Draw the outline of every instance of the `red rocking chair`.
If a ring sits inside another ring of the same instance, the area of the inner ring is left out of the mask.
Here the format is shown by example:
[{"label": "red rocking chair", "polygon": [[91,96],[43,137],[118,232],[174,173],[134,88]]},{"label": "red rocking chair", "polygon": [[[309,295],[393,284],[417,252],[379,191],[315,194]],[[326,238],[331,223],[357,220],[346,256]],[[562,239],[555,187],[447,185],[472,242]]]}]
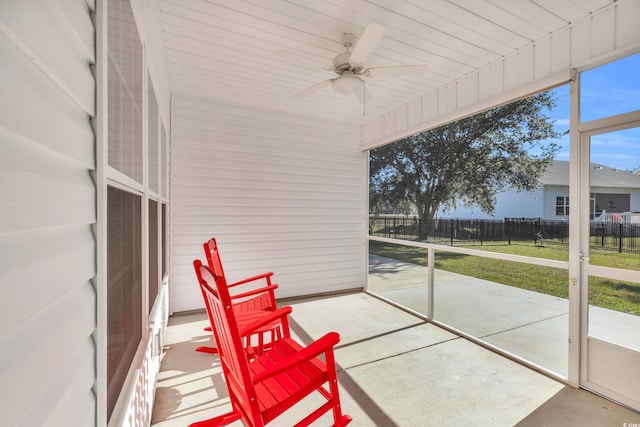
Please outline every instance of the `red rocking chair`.
[{"label": "red rocking chair", "polygon": [[[261,315],[255,312],[266,311],[275,311],[277,308],[275,292],[279,285],[271,283],[272,272],[267,272],[232,283],[227,285],[230,289],[242,285],[252,285],[252,289],[244,292],[234,293],[231,297],[234,310],[239,318],[245,317],[249,320]],[[212,238],[203,244],[204,251],[207,259],[208,266],[218,275],[224,276],[224,271],[221,260],[218,247],[215,238]],[[215,354],[219,351],[214,347],[204,346],[196,347],[196,351]],[[261,280],[265,280],[265,286],[259,288],[255,288],[255,283]],[[204,328],[210,332],[211,327]]]},{"label": "red rocking chair", "polygon": [[[285,307],[279,310],[266,310],[244,311],[238,310],[238,305],[232,303],[231,306],[235,316],[244,344],[245,351],[248,358],[251,358],[257,354],[261,354],[264,350],[265,346],[269,346],[271,342],[281,338],[290,336],[290,331],[286,315],[292,312],[291,307]],[[276,317],[275,320],[267,321],[259,328],[247,328],[247,326],[252,325],[267,316],[271,319],[274,312],[285,314],[285,318],[281,320]],[[202,263],[199,259],[193,262],[198,282],[202,282],[201,271]],[[217,347],[196,347],[196,351],[215,354],[219,353]],[[251,296],[256,292],[261,292],[263,288],[236,295],[243,297]],[[205,307],[210,319],[212,317],[211,308],[207,299],[204,297]],[[265,343],[264,336],[269,333],[271,339]],[[206,330],[212,331],[214,329],[210,325]],[[257,342],[251,338],[257,336]],[[231,302],[234,297],[230,297]]]},{"label": "red rocking chair", "polygon": [[[264,426],[316,391],[326,400],[323,404],[298,422],[295,426],[307,426],[331,409],[335,427],[346,426],[352,418],[341,411],[333,348],[339,341],[339,335],[332,331],[304,348],[287,335],[271,343],[270,347],[252,360],[247,360],[242,336],[259,330],[271,322],[278,321],[286,322],[286,317],[291,311],[290,307],[269,313],[253,323],[240,327],[232,305],[225,278],[216,274],[209,268],[200,264],[196,269],[202,293],[205,299],[211,324],[219,347],[220,359],[232,406],[232,411],[219,417],[194,423],[189,427],[211,427],[225,425],[240,419],[247,426]],[[320,357],[324,354],[324,362]]]}]

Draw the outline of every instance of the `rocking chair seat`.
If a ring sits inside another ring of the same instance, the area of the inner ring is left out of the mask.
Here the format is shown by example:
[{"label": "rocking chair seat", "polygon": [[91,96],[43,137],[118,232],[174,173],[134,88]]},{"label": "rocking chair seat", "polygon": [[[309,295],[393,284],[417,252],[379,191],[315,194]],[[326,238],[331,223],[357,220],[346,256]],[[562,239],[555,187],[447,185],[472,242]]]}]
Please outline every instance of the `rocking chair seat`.
[{"label": "rocking chair seat", "polygon": [[[279,310],[266,310],[258,308],[255,304],[264,296],[267,291],[271,293],[279,286],[271,283],[269,286],[252,290],[234,295],[230,300],[239,299],[243,300],[232,305],[239,329],[246,332],[242,333],[242,337],[246,342],[246,347],[247,356],[251,358],[263,352],[264,348],[271,344],[264,341],[264,335],[270,332],[270,342],[274,341],[281,338],[283,325],[280,319],[276,317],[273,321],[263,324],[260,328],[248,329],[247,327],[264,318],[266,316]],[[218,354],[218,348],[207,346],[198,346],[195,351],[206,353]],[[257,342],[255,346],[251,341],[253,336],[257,336]],[[286,307],[282,309],[288,309],[287,313],[290,313],[290,307]],[[242,282],[253,280],[255,278],[249,278]],[[210,325],[206,330],[213,331]],[[207,310],[211,309],[207,306]]]},{"label": "rocking chair seat", "polygon": [[[339,341],[339,334],[331,332],[315,342],[313,348],[304,348],[291,338],[279,340],[265,353],[249,364],[249,369],[254,376],[255,388],[259,406],[265,423],[271,421],[328,381],[326,366],[321,360],[315,357],[303,362],[305,353],[323,353],[327,348],[335,346]],[[272,375],[272,371],[280,371],[280,374]]]}]

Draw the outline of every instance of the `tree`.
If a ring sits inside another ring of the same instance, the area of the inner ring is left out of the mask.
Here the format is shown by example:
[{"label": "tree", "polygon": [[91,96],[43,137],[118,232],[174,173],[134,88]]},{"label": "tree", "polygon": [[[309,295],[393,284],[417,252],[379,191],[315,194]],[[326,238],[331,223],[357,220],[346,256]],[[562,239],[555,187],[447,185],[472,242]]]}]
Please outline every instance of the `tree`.
[{"label": "tree", "polygon": [[395,205],[407,199],[417,206],[423,220],[433,219],[440,208],[454,207],[458,202],[470,207],[477,207],[490,214],[494,213],[496,194],[510,188],[529,191],[537,188],[540,178],[559,150],[559,146],[553,140],[567,134],[553,130],[554,121],[544,113],[553,109],[558,102],[550,92],[545,92],[471,116],[467,118],[416,134],[388,145],[372,150],[370,156],[370,204],[373,212],[384,203]]}]

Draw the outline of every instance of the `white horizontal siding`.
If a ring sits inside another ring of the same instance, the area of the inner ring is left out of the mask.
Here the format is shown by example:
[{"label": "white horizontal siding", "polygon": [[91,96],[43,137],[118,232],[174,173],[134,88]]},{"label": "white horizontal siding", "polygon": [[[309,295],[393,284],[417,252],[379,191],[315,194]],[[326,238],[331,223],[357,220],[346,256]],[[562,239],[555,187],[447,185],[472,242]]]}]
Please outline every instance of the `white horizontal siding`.
[{"label": "white horizontal siding", "polygon": [[244,108],[191,97],[175,96],[173,106],[172,200],[172,311],[179,311],[203,307],[192,267],[193,259],[205,259],[201,244],[214,235],[218,240],[227,276],[230,281],[266,271],[275,271],[279,297],[325,292],[364,286],[365,246],[366,155],[359,150],[360,136],[358,126],[347,126],[290,115]]},{"label": "white horizontal siding", "polygon": [[0,136],[3,142],[0,175],[0,181],[7,184],[0,187],[0,202],[3,210],[0,225],[0,232],[12,233],[21,230],[30,230],[35,224],[38,228],[66,226],[80,223],[89,224],[95,219],[95,190],[86,168],[62,158],[58,155],[21,139],[17,135],[5,134]]},{"label": "white horizontal siding", "polygon": [[[569,190],[568,186],[545,185],[542,196],[537,199],[541,201],[544,208],[544,210],[541,216],[546,219],[568,220],[569,219],[568,215],[556,215],[556,209],[557,197],[567,197],[569,194]],[[528,217],[534,217],[532,215]]]},{"label": "white horizontal siding", "polygon": [[[86,31],[91,22],[88,8],[85,3],[77,0],[75,5],[71,5],[67,2],[28,0],[18,2],[3,2],[2,13],[3,32],[5,36],[20,44],[23,51],[29,54],[29,59],[37,63],[40,68],[44,68],[50,73],[47,78],[55,80],[59,88],[67,91],[84,110],[93,115],[94,111],[94,79],[88,65],[94,62],[93,51],[93,31]],[[72,10],[78,13],[71,14]]]},{"label": "white horizontal siding", "polygon": [[0,267],[0,300],[3,304],[0,313],[0,372],[0,426],[25,426],[96,425],[96,400],[93,391],[96,376],[93,334],[96,326],[96,300],[92,281],[95,274],[95,239],[91,228],[95,221],[95,187],[90,175],[94,167],[94,137],[90,122],[95,106],[95,85],[90,66],[94,61],[94,30],[87,3],[79,0],[3,2],[0,18],[0,89]]},{"label": "white horizontal siding", "polygon": [[[524,47],[468,74],[409,103],[408,107],[400,107],[368,122],[363,127],[363,149],[370,149],[423,130],[434,127],[533,93],[542,91],[569,81],[571,68],[586,69],[599,64],[603,61],[616,59],[623,55],[640,50],[640,28],[637,24],[637,18],[640,14],[640,2],[633,0],[620,0],[572,24],[535,41]],[[415,122],[415,108],[422,110],[422,120]]]},{"label": "white horizontal siding", "polygon": [[[495,210],[494,215],[489,215],[478,208],[469,208],[462,205],[450,210],[440,212],[440,218],[444,220],[451,218],[468,219],[493,219],[504,220],[504,218],[535,218],[556,219],[555,214],[555,197],[553,200],[553,216],[545,215],[544,209],[547,198],[542,190],[538,189],[530,192],[513,190],[499,193],[496,196]],[[567,193],[567,187],[565,187],[565,196]]]},{"label": "white horizontal siding", "polygon": [[86,168],[93,167],[94,162],[92,147],[84,142],[94,136],[88,121],[88,112],[79,107],[69,95],[49,78],[49,70],[43,70],[31,62],[13,42],[5,37],[0,37],[0,56],[4,65],[0,68],[0,78],[3,83],[2,92],[3,101],[0,107],[0,124],[3,134],[11,133],[10,139],[24,140],[18,144],[29,142],[37,144],[37,150],[53,151],[52,155],[60,156],[83,164]]}]

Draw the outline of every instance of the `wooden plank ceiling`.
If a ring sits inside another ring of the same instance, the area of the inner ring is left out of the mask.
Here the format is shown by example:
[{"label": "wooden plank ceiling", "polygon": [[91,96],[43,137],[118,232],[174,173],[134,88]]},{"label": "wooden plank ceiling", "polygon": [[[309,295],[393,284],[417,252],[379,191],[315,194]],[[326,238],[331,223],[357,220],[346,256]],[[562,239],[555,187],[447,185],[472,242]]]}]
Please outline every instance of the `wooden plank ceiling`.
[{"label": "wooden plank ceiling", "polygon": [[[606,6],[616,0],[161,0],[160,5],[164,46],[171,89],[174,93],[199,96],[221,101],[351,123],[362,123],[403,105],[412,100],[516,51]],[[429,70],[423,75],[410,77],[364,78],[372,100],[364,105],[354,97],[340,94],[328,85],[305,97],[293,99],[293,95],[320,82],[337,76],[329,69],[334,57],[345,50],[339,41],[344,33],[352,33],[358,38],[371,21],[385,26],[385,34],[364,62],[364,68],[390,66],[427,64]],[[277,50],[289,52],[290,60],[276,55]]]}]

